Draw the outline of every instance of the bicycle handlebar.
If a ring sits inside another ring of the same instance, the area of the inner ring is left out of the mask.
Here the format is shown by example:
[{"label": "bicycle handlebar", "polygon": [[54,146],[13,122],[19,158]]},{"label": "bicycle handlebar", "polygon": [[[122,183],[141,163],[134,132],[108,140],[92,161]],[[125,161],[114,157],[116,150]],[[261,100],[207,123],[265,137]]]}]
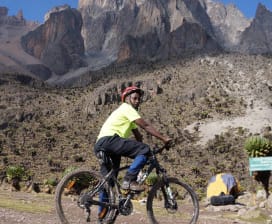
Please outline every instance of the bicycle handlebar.
[{"label": "bicycle handlebar", "polygon": [[153,149],[153,153],[156,154],[158,154],[162,152],[165,148],[165,146],[159,148],[155,146]]},{"label": "bicycle handlebar", "polygon": [[169,149],[173,147],[175,144],[175,139],[172,139],[172,140],[160,147],[156,144],[153,148],[153,150],[152,150],[154,154],[156,154],[161,153],[165,148],[168,152],[169,150]]},{"label": "bicycle handlebar", "polygon": [[161,153],[165,148],[168,152],[169,150],[172,146],[173,145],[168,145],[166,144],[161,147],[158,147],[157,144],[154,148],[153,146],[153,152],[154,154],[158,154]]}]

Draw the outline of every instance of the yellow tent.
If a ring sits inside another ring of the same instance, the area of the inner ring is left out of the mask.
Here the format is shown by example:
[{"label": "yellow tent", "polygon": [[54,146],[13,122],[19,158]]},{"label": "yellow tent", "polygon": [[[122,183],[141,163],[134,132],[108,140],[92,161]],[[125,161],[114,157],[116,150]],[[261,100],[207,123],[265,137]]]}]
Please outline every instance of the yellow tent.
[{"label": "yellow tent", "polygon": [[224,193],[226,195],[231,194],[235,196],[239,193],[239,185],[235,178],[230,174],[226,173],[221,173],[212,177],[209,182],[207,189],[207,198],[209,198],[213,196],[218,196],[222,193]]}]

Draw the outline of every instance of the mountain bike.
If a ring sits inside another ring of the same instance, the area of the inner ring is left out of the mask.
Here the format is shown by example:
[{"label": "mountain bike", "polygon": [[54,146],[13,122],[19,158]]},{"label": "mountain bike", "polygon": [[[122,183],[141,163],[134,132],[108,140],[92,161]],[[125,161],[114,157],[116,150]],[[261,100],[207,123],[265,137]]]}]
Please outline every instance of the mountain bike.
[{"label": "mountain bike", "polygon": [[[83,168],[75,170],[63,177],[57,186],[55,196],[56,210],[61,223],[70,224],[78,223],[101,223],[110,224],[115,222],[118,215],[129,216],[133,211],[133,206],[132,199],[141,193],[130,190],[122,191],[119,181],[115,174],[120,171],[128,169],[129,166],[125,166],[118,169],[111,169],[109,173],[105,176],[101,176],[100,172],[93,170]],[[143,185],[148,179],[149,174],[153,176],[153,184],[147,194],[146,204],[147,216],[150,224],[165,223],[181,223],[192,224],[197,222],[199,211],[199,205],[197,196],[191,187],[187,184],[175,177],[169,177],[166,170],[160,165],[156,155],[162,152],[166,147],[164,146],[160,148],[156,147],[151,150],[151,154],[145,167],[145,171],[137,181]],[[107,208],[107,212],[103,219],[98,219],[98,207],[100,206]],[[112,165],[111,159],[102,150],[102,155],[99,159]],[[108,196],[107,200],[99,201],[99,193],[104,190]]]}]

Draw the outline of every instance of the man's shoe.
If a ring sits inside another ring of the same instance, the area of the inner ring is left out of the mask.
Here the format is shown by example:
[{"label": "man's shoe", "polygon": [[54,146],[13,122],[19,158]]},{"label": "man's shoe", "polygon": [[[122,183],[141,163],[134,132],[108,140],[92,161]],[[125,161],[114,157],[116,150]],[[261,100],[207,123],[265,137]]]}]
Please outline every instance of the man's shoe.
[{"label": "man's shoe", "polygon": [[141,185],[135,181],[130,182],[125,180],[122,184],[121,187],[124,190],[129,190],[129,189],[133,191],[143,191],[145,190],[144,186]]},{"label": "man's shoe", "polygon": [[144,191],[145,189],[143,185],[141,185],[135,181],[134,181],[130,183],[130,190],[137,191]]}]

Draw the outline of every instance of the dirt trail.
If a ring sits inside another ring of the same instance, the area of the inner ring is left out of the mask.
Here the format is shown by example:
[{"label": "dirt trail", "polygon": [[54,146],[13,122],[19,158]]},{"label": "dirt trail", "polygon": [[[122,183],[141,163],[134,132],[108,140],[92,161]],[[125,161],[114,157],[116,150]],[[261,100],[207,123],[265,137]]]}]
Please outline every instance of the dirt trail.
[{"label": "dirt trail", "polygon": [[[200,139],[198,144],[205,145],[207,141],[213,139],[214,136],[226,131],[230,128],[236,128],[241,127],[245,129],[248,129],[251,133],[255,134],[256,133],[260,133],[262,129],[266,126],[270,126],[272,122],[272,111],[271,107],[260,101],[256,101],[253,108],[248,108],[244,116],[236,117],[232,119],[226,120],[217,120],[207,121],[199,124],[199,133]],[[196,122],[186,128],[189,132],[193,132],[194,127],[198,123]]]},{"label": "dirt trail", "polygon": [[[58,219],[55,213],[54,206],[54,199],[53,195],[41,194],[28,193],[22,192],[13,192],[0,190],[0,224],[14,224],[18,223],[23,224],[55,224],[59,223]],[[248,222],[244,222],[237,220],[235,220],[236,212],[210,212],[206,210],[202,203],[201,205],[199,221],[198,224],[218,224],[220,219],[220,224],[245,224]],[[118,217],[116,223],[121,224],[131,224],[148,223],[147,217],[145,212],[134,209],[133,215],[127,216],[122,216]],[[141,204],[141,206],[145,207],[145,204]],[[233,217],[231,218],[222,218],[224,217]],[[140,203],[139,201],[134,203]]]}]

